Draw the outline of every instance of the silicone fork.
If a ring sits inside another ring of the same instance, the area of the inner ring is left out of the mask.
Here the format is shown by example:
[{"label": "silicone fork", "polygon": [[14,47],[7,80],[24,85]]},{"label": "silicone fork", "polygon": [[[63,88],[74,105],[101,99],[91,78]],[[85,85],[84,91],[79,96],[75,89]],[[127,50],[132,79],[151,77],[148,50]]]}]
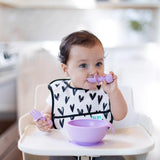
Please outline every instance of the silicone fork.
[{"label": "silicone fork", "polygon": [[99,82],[101,82],[105,80],[108,84],[109,83],[113,82],[113,78],[111,74],[107,74],[106,76],[97,77],[99,76],[95,74],[93,78],[87,78],[87,80],[91,83],[95,83],[99,84]]},{"label": "silicone fork", "polygon": [[[42,112],[40,112],[35,109],[33,109],[30,113],[34,119],[35,122],[41,119],[43,119],[47,121],[47,118],[43,116],[43,112],[44,114],[43,110]],[[50,119],[50,125],[52,125],[52,121]]]}]

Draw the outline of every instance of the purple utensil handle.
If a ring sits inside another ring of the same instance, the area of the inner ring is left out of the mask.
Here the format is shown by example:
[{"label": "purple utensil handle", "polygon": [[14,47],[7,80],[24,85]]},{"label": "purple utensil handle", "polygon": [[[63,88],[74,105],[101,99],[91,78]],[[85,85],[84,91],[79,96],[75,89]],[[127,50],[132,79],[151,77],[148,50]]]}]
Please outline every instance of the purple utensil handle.
[{"label": "purple utensil handle", "polygon": [[37,122],[39,120],[45,120],[46,122],[47,118],[43,117],[38,118],[40,119],[34,119],[34,122]]},{"label": "purple utensil handle", "polygon": [[[39,120],[43,120],[42,119],[46,121],[48,121],[46,117],[43,116],[44,112],[45,111],[40,112],[35,109],[33,109],[30,113],[32,117],[33,117],[35,122]],[[53,123],[50,119],[49,121],[50,125],[53,125]]]},{"label": "purple utensil handle", "polygon": [[111,74],[109,74],[105,76],[105,79],[107,83],[109,83],[113,82],[113,78]]},{"label": "purple utensil handle", "polygon": [[48,121],[49,121],[50,125],[54,125],[53,124],[52,120],[47,120],[47,118],[43,116],[42,117],[36,120],[33,121],[43,120]]},{"label": "purple utensil handle", "polygon": [[42,120],[49,121],[50,125],[54,125],[53,124],[52,120],[47,120],[47,118],[43,116],[41,117],[40,118],[35,120],[34,118],[34,120],[35,122],[39,120]]},{"label": "purple utensil handle", "polygon": [[103,82],[104,80],[108,83],[109,83],[113,82],[113,78],[111,74],[106,74],[108,75],[99,77],[95,74],[93,78],[87,78],[87,80],[91,83],[95,83],[99,84],[99,82]]}]

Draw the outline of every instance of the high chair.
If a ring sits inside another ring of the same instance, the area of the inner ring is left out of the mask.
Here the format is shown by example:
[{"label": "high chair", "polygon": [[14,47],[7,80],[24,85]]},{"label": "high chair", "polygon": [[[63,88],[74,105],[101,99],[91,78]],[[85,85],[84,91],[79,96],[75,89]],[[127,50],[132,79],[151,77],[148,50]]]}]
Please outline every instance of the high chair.
[{"label": "high chair", "polygon": [[[38,130],[34,124],[32,116],[28,113],[19,118],[19,130],[20,138],[18,144],[19,149],[23,152],[23,160],[35,159],[38,160],[40,159],[47,160],[50,158],[47,156],[74,156],[81,157],[81,160],[89,157],[104,156],[113,156],[119,155],[123,156],[126,160],[141,159],[139,160],[147,159],[147,155],[149,151],[151,151],[154,146],[154,142],[152,136],[152,123],[150,118],[145,115],[140,114],[135,112],[133,105],[133,101],[132,88],[122,86],[120,89],[127,103],[128,108],[128,112],[126,116],[123,120],[114,122],[113,124],[116,131],[115,135],[110,134],[110,133],[105,136],[104,140],[104,144],[98,146],[92,147],[84,147],[73,144],[70,143],[63,133],[59,130],[52,129],[50,133],[45,133]],[[46,105],[45,101],[50,92],[48,89],[47,84],[41,84],[36,87],[35,92],[35,103],[34,108],[40,111],[42,111]]]}]

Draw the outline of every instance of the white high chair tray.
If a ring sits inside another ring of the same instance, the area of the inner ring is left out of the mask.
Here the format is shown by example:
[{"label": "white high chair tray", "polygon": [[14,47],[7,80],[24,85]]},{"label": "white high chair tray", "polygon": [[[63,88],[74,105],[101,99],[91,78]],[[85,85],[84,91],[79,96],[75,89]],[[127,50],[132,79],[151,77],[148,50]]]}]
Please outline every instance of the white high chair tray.
[{"label": "white high chair tray", "polygon": [[39,155],[58,156],[64,156],[62,155],[69,156],[92,156],[113,155],[134,155],[146,153],[150,151],[154,146],[154,142],[152,138],[143,127],[139,126],[141,125],[126,128],[116,129],[115,134],[110,133],[109,131],[107,134],[104,138],[102,143],[98,145],[92,146],[81,146],[70,142],[67,137],[65,133],[61,131],[65,131],[63,130],[57,130],[53,129],[48,133],[46,133],[39,131],[35,125],[31,125],[26,128],[26,129],[24,133],[19,140],[18,145],[19,149],[24,152],[27,153],[35,155]]}]

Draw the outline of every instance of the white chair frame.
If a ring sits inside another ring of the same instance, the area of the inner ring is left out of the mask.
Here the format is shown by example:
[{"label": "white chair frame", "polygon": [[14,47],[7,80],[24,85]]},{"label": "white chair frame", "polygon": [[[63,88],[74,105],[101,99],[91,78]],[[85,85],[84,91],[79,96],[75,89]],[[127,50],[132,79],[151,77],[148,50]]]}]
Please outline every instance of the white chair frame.
[{"label": "white chair frame", "polygon": [[[127,103],[128,108],[128,112],[126,116],[123,120],[119,121],[114,121],[114,123],[113,124],[115,128],[120,128],[137,125],[139,124],[145,128],[149,135],[152,135],[152,123],[151,119],[147,116],[143,114],[140,114],[136,112],[133,106],[133,93],[131,88],[122,86],[124,87],[120,87],[120,89]],[[41,84],[37,86],[35,90],[35,103],[34,108],[40,111],[44,109],[45,105],[45,100],[49,94],[49,90],[47,90],[47,84]],[[22,136],[25,131],[25,128],[28,126],[32,124],[34,124],[33,119],[29,113],[27,113],[19,118],[19,131],[20,137]],[[23,154],[23,160],[28,160],[30,159],[35,160],[33,159],[40,160],[38,159],[48,160],[48,157],[46,156],[42,157],[40,156],[35,156],[24,153]],[[136,155],[123,157],[127,160],[139,159],[140,160],[147,159],[147,154],[149,153],[146,153],[142,155]],[[44,100],[43,103],[39,103],[39,100],[43,101],[42,100],[42,99]],[[81,157],[81,159],[86,159],[89,157]]]}]

